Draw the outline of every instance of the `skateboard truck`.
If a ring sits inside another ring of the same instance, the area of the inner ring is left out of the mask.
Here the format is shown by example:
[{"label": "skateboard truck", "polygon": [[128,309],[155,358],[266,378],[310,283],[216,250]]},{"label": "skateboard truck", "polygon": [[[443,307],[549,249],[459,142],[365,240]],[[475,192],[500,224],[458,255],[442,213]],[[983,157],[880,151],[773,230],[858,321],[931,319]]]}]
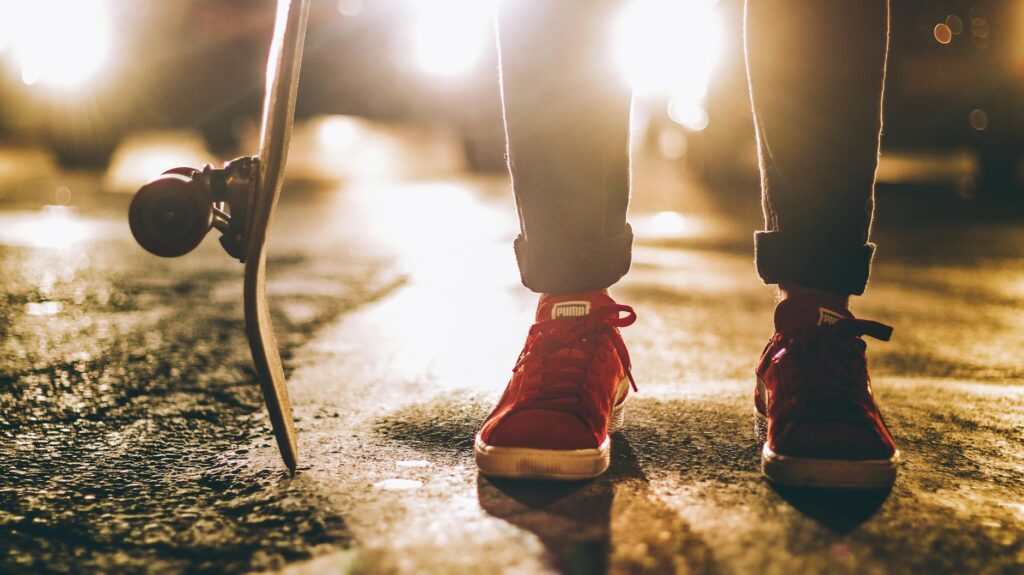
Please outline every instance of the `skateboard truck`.
[{"label": "skateboard truck", "polygon": [[228,254],[244,263],[252,224],[260,159],[255,156],[245,156],[229,161],[220,169],[207,164],[201,170],[189,167],[179,167],[168,170],[142,187],[133,198],[129,210],[129,221],[132,233],[139,244],[149,252],[162,257],[176,257],[186,254],[199,245],[211,228],[216,228],[222,233],[220,243]]}]

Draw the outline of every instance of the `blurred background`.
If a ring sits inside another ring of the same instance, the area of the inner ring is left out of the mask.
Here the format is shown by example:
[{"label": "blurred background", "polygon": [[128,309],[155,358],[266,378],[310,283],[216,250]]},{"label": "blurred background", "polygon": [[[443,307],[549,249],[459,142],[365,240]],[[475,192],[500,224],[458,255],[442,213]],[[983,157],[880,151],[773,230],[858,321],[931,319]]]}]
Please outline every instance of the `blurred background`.
[{"label": "blurred background", "polygon": [[[112,167],[105,184],[126,189],[177,161],[203,162],[210,157],[228,158],[250,150],[262,99],[263,69],[274,14],[273,3],[244,0],[176,0],[151,4],[124,0],[0,1],[0,179],[36,176],[41,169]],[[408,169],[502,171],[504,152],[491,0],[313,0],[298,108],[299,124],[291,174],[298,178],[332,178]],[[1024,3],[1010,0],[953,0],[923,3],[894,0],[886,110],[885,152],[879,178],[884,182],[938,183],[966,198],[1017,195],[1020,190],[1019,149],[1024,130]],[[634,128],[644,148],[717,185],[750,182],[755,178],[755,158],[742,55],[742,2],[738,0],[628,1],[609,25],[608,59],[636,92]],[[426,158],[405,157],[417,149],[428,150]]]},{"label": "blurred background", "polygon": [[638,323],[625,332],[640,389],[607,476],[584,485],[515,487],[478,477],[471,455],[473,434],[499,396],[534,313],[536,297],[521,286],[511,243],[519,229],[505,164],[492,0],[313,0],[286,183],[270,239],[267,289],[298,423],[303,461],[294,480],[281,471],[244,336],[241,267],[210,238],[185,258],[163,259],[142,251],[128,229],[129,194],[169,167],[215,163],[254,153],[275,0],[0,0],[0,462],[0,572],[263,572],[295,565],[288,573],[672,572],[875,573],[1024,573],[1024,436],[1024,200],[1020,163],[1024,131],[1024,0],[894,0],[875,239],[880,247],[867,297],[856,301],[856,313],[897,326],[893,342],[870,344],[873,384],[907,461],[888,500],[802,496],[774,490],[761,479],[749,405],[754,361],[769,335],[775,295],[753,272],[751,231],[761,226],[756,160],[742,53],[741,0],[625,0],[606,22],[609,80],[633,85],[633,268],[614,293],[640,313]]}]

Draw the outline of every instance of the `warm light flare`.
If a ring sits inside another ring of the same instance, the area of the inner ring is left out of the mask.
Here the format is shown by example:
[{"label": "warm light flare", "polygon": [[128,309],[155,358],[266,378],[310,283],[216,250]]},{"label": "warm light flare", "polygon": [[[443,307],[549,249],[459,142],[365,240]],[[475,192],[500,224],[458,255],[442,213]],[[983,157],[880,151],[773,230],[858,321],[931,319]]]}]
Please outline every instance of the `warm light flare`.
[{"label": "warm light flare", "polygon": [[109,57],[113,38],[110,7],[107,0],[0,0],[0,51],[9,52],[10,59],[17,68],[22,81],[26,85],[40,84],[66,89],[77,88],[101,71]]},{"label": "warm light flare", "polygon": [[9,212],[0,217],[0,245],[40,248],[66,248],[77,247],[97,235],[97,227],[94,222],[81,218],[73,207],[49,205],[39,212]]},{"label": "warm light flare", "polygon": [[625,8],[615,23],[613,48],[617,65],[638,95],[660,95],[692,100],[704,97],[712,73],[719,59],[723,43],[722,26],[713,0],[633,0]]},{"label": "warm light flare", "polygon": [[484,54],[494,10],[494,0],[422,0],[413,2],[415,23],[413,33],[413,46],[416,65],[421,71],[430,75],[449,77],[465,74],[474,68]]},{"label": "warm light flare", "polygon": [[701,234],[708,234],[707,224],[694,216],[674,211],[660,211],[653,214],[641,216],[635,218],[634,226],[639,236],[647,238],[658,239],[681,238],[695,237]]},{"label": "warm light flare", "polygon": [[201,135],[187,131],[168,131],[164,132],[143,132],[127,137],[118,147],[112,156],[104,181],[104,187],[110,190],[126,192],[134,192],[141,186],[169,169],[180,166],[189,166],[199,168],[214,159],[213,155],[208,151]]},{"label": "warm light flare", "polygon": [[350,116],[319,116],[300,122],[294,130],[287,176],[312,181],[393,179],[447,175],[464,171],[465,163],[461,142],[447,133],[403,125],[390,125]]},{"label": "warm light flare", "polygon": [[668,107],[668,116],[675,122],[695,132],[703,130],[708,126],[709,118],[707,113],[699,99],[695,100],[682,97],[677,97],[670,101]]}]

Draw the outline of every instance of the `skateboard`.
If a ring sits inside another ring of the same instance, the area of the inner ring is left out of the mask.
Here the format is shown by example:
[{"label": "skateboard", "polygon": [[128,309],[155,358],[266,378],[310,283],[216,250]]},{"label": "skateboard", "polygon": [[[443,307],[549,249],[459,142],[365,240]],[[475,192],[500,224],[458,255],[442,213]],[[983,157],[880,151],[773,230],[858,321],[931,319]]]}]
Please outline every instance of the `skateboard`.
[{"label": "skateboard", "polygon": [[236,158],[218,169],[209,164],[199,169],[188,167],[173,168],[145,185],[134,196],[129,209],[129,222],[134,237],[143,248],[157,256],[172,257],[184,255],[199,245],[212,227],[222,231],[220,242],[228,254],[245,264],[243,297],[246,332],[262,392],[279,449],[286,466],[294,474],[298,458],[296,432],[283,368],[269,310],[266,289],[266,252],[268,237],[280,194],[294,116],[300,68],[310,0],[278,0],[273,36],[266,67],[266,80],[258,155]]}]

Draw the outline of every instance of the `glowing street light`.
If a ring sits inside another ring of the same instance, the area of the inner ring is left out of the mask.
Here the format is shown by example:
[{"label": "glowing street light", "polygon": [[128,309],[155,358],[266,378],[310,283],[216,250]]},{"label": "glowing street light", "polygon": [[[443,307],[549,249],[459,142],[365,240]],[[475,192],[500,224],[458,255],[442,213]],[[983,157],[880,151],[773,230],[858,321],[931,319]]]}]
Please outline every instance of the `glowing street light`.
[{"label": "glowing street light", "polygon": [[484,54],[496,0],[415,0],[412,5],[414,9],[413,49],[416,65],[424,73],[435,76],[454,77],[467,73],[473,69]]},{"label": "glowing street light", "polygon": [[624,80],[630,84],[638,97],[654,96],[667,98],[669,102],[668,114],[671,119],[693,131],[701,131],[709,124],[704,103],[711,77],[719,61],[723,47],[723,28],[713,0],[632,0],[621,12],[613,28],[613,57]]},{"label": "glowing street light", "polygon": [[704,97],[712,73],[719,59],[723,43],[722,27],[713,0],[635,0],[626,6],[615,23],[613,47],[615,60],[624,77],[639,95],[663,95],[699,98]]},{"label": "glowing street light", "polygon": [[0,51],[8,51],[19,71],[23,83],[27,85],[41,84],[66,89],[79,87],[100,71],[107,62],[111,50],[112,36],[111,11],[107,0],[0,0],[0,46]]}]

